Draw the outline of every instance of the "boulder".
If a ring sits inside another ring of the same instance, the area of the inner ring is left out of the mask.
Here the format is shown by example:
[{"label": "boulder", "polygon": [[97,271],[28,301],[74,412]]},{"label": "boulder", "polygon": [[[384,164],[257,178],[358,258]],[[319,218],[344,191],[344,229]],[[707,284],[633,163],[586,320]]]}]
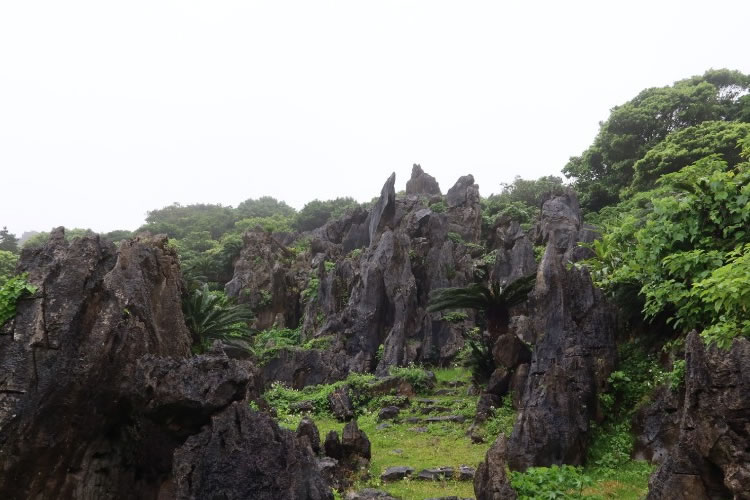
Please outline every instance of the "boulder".
[{"label": "boulder", "polygon": [[378,421],[387,420],[392,420],[397,418],[400,412],[399,408],[395,406],[388,406],[381,409],[378,414]]},{"label": "boulder", "polygon": [[366,434],[358,428],[356,418],[347,423],[343,430],[342,435],[341,444],[343,452],[343,461],[360,466],[366,465],[369,461],[371,457],[371,444]]},{"label": "boulder", "polygon": [[506,473],[507,464],[506,459],[507,445],[505,436],[501,433],[485,455],[485,461],[479,464],[474,477],[474,489],[476,500],[513,500],[517,498],[517,494],[512,488]]},{"label": "boulder", "polygon": [[685,350],[686,370],[684,400],[681,413],[679,440],[668,452],[660,467],[650,478],[648,500],[677,499],[706,500],[716,498],[749,499],[750,492],[750,339],[736,338],[728,351],[715,346],[707,347],[695,331],[687,336]]},{"label": "boulder", "polygon": [[297,428],[296,433],[297,438],[302,442],[306,440],[314,454],[320,454],[321,448],[320,435],[318,429],[313,420],[305,416],[300,422]]},{"label": "boulder", "polygon": [[288,498],[313,500],[334,499],[331,490],[320,474],[316,460],[309,448],[300,446],[291,432],[280,429],[270,416],[250,410],[246,403],[235,402],[228,410],[213,418],[210,425],[201,432],[188,438],[184,444],[175,451],[173,467],[176,498],[268,499]]},{"label": "boulder", "polygon": [[385,482],[402,480],[406,477],[410,476],[415,472],[414,468],[407,466],[392,466],[394,467],[389,467],[381,474],[380,479]]},{"label": "boulder", "polygon": [[334,416],[340,421],[347,421],[354,418],[355,414],[353,404],[348,393],[348,388],[345,386],[335,389],[328,397],[329,405]]},{"label": "boulder", "polygon": [[418,473],[415,477],[416,480],[436,481],[439,480],[451,479],[454,474],[454,469],[451,467],[438,467],[432,468],[424,469]]},{"label": "boulder", "polygon": [[372,489],[370,488],[366,488],[355,492],[351,492],[347,493],[346,500],[399,500],[382,490]]}]

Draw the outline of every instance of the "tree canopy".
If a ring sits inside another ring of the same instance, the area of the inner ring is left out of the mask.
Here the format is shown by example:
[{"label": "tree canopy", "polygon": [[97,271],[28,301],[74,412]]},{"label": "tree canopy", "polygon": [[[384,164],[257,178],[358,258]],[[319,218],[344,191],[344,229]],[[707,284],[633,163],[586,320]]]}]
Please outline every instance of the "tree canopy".
[{"label": "tree canopy", "polygon": [[[625,104],[613,108],[608,119],[600,125],[600,130],[592,145],[579,156],[572,157],[563,170],[565,175],[575,180],[575,187],[579,194],[582,207],[590,212],[618,202],[622,190],[630,186],[635,172],[635,164],[671,133],[709,121],[746,121],[750,115],[750,76],[733,70],[708,70],[704,75],[678,81],[672,86],[646,89]],[[641,175],[639,182],[647,180]]]}]

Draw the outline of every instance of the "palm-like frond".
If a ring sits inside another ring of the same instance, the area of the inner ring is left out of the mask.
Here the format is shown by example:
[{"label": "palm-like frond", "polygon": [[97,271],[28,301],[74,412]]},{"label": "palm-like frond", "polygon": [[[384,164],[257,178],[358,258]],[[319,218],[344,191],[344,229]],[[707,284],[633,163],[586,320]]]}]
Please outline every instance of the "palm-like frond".
[{"label": "palm-like frond", "polygon": [[249,330],[247,323],[253,318],[253,314],[246,306],[229,303],[226,299],[214,294],[209,289],[205,284],[200,288],[193,290],[183,302],[183,310],[187,326],[196,337],[199,342],[215,339],[228,340],[234,337],[249,335]]},{"label": "palm-like frond", "polygon": [[434,312],[450,309],[468,308],[472,309],[487,310],[493,308],[507,308],[524,301],[529,292],[534,288],[536,275],[530,275],[516,280],[504,288],[498,283],[492,283],[489,287],[478,283],[472,284],[466,287],[443,288],[433,291],[430,296],[430,300],[427,311]]}]

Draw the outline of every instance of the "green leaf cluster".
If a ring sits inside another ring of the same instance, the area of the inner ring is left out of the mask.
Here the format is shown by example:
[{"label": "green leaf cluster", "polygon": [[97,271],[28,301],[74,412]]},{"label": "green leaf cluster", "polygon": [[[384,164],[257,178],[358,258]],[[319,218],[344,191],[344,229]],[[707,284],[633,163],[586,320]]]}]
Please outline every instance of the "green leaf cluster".
[{"label": "green leaf cluster", "polygon": [[6,322],[14,317],[16,313],[16,308],[18,300],[25,295],[36,293],[37,287],[27,282],[28,274],[23,274],[9,279],[0,287],[0,326],[4,325]]},{"label": "green leaf cluster", "polygon": [[558,466],[554,465],[550,467],[532,467],[523,472],[511,471],[511,485],[516,491],[520,500],[564,500],[576,498],[583,498],[583,489],[592,484],[591,478],[585,474],[582,468],[568,465]]},{"label": "green leaf cluster", "polygon": [[658,187],[599,214],[606,229],[602,239],[591,244],[596,257],[588,262],[596,282],[620,302],[634,300],[634,290],[642,302],[642,313],[649,320],[662,317],[681,333],[699,328],[707,340],[726,346],[738,335],[750,335],[750,318],[747,307],[750,290],[750,267],[750,164],[743,162],[731,166],[717,155],[710,155],[676,172],[661,176]]},{"label": "green leaf cluster", "polygon": [[186,324],[193,335],[195,348],[199,352],[203,351],[215,340],[219,340],[226,344],[238,346],[250,350],[250,331],[248,323],[253,319],[252,313],[246,306],[232,303],[222,292],[211,291],[205,283],[203,286],[192,291],[183,299],[183,311]]},{"label": "green leaf cluster", "polygon": [[15,273],[15,269],[18,261],[18,255],[9,251],[4,250],[0,250],[0,286],[7,282]]},{"label": "green leaf cluster", "polygon": [[[712,142],[730,145],[734,132],[729,132],[716,125],[706,125],[681,135],[676,135],[666,144],[660,146],[646,159],[648,153],[673,133],[708,122],[750,122],[750,76],[736,71],[722,70],[708,70],[704,75],[678,81],[672,86],[645,89],[633,99],[612,109],[609,118],[601,124],[599,132],[591,146],[579,156],[571,158],[563,170],[566,176],[575,180],[575,187],[580,197],[581,206],[588,211],[595,211],[618,202],[622,191],[634,184],[633,189],[650,189],[658,175],[678,170],[682,164],[689,164],[698,158],[690,158],[691,151],[710,146]],[[724,158],[731,163],[733,158]]]}]

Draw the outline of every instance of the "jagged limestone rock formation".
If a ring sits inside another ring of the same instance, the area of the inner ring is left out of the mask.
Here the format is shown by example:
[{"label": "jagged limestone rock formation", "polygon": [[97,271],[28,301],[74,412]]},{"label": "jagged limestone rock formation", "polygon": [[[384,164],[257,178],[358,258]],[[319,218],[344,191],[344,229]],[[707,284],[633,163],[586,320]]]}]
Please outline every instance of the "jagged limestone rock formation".
[{"label": "jagged limestone rock formation", "polygon": [[598,395],[606,386],[606,381],[616,361],[615,330],[615,316],[599,290],[594,287],[587,271],[571,265],[579,253],[577,243],[588,230],[583,227],[577,201],[573,193],[545,201],[537,232],[540,242],[546,243],[546,250],[538,269],[536,284],[528,305],[534,347],[517,419],[508,444],[508,462],[512,470],[522,470],[534,466],[546,466],[564,463],[578,465],[583,463],[590,435],[590,421],[597,415]]},{"label": "jagged limestone rock formation", "polygon": [[[266,381],[282,380],[296,387],[344,378],[350,371],[375,371],[385,375],[390,366],[419,362],[446,363],[463,347],[462,325],[442,320],[442,314],[426,312],[430,291],[437,288],[465,285],[473,281],[474,264],[472,254],[478,248],[481,220],[478,189],[471,176],[462,177],[443,199],[429,176],[416,167],[410,180],[411,194],[396,196],[394,174],[383,185],[379,199],[368,213],[360,209],[352,210],[344,216],[300,237],[309,241],[309,250],[290,257],[266,236],[245,235],[245,247],[236,266],[234,279],[226,286],[227,293],[259,310],[264,320],[256,325],[261,329],[274,323],[293,328],[301,325],[304,340],[323,338],[329,345],[319,354],[307,354],[291,348],[268,361],[264,372]],[[445,213],[430,210],[430,203],[444,199]],[[280,316],[283,311],[302,311],[295,323],[292,312]],[[268,299],[262,306],[256,296]],[[465,324],[470,324],[474,316],[471,312]],[[380,345],[384,355],[378,359]]]},{"label": "jagged limestone rock formation", "polygon": [[[225,484],[225,498],[247,498],[245,492],[257,492],[256,498],[295,498],[326,499],[333,498],[315,463],[286,430],[282,432],[270,418],[250,411],[248,397],[257,397],[258,380],[249,361],[229,360],[220,348],[204,356],[190,357],[191,336],[184,323],[181,307],[182,282],[176,254],[164,237],[146,237],[122,243],[119,250],[95,236],[67,242],[61,229],[54,231],[48,243],[40,249],[23,251],[19,266],[39,289],[35,295],[19,302],[17,316],[0,330],[0,498],[160,499],[205,497],[205,485]],[[217,433],[235,430],[230,443],[235,453],[254,458],[231,468],[213,466],[228,458],[211,455],[222,451]],[[289,473],[279,456],[295,467],[294,474]],[[198,439],[202,444],[199,454],[193,445]]]},{"label": "jagged limestone rock formation", "polygon": [[686,370],[684,403],[680,413],[680,432],[678,442],[670,450],[659,468],[650,478],[648,500],[705,500],[719,498],[750,499],[750,340],[743,338],[735,339],[730,350],[706,346],[696,331],[688,335],[685,350]]},{"label": "jagged limestone rock formation", "polygon": [[420,165],[414,164],[413,166],[410,180],[406,184],[406,195],[425,195],[430,196],[434,195],[439,196],[442,194],[438,183],[434,177],[424,172]]}]

